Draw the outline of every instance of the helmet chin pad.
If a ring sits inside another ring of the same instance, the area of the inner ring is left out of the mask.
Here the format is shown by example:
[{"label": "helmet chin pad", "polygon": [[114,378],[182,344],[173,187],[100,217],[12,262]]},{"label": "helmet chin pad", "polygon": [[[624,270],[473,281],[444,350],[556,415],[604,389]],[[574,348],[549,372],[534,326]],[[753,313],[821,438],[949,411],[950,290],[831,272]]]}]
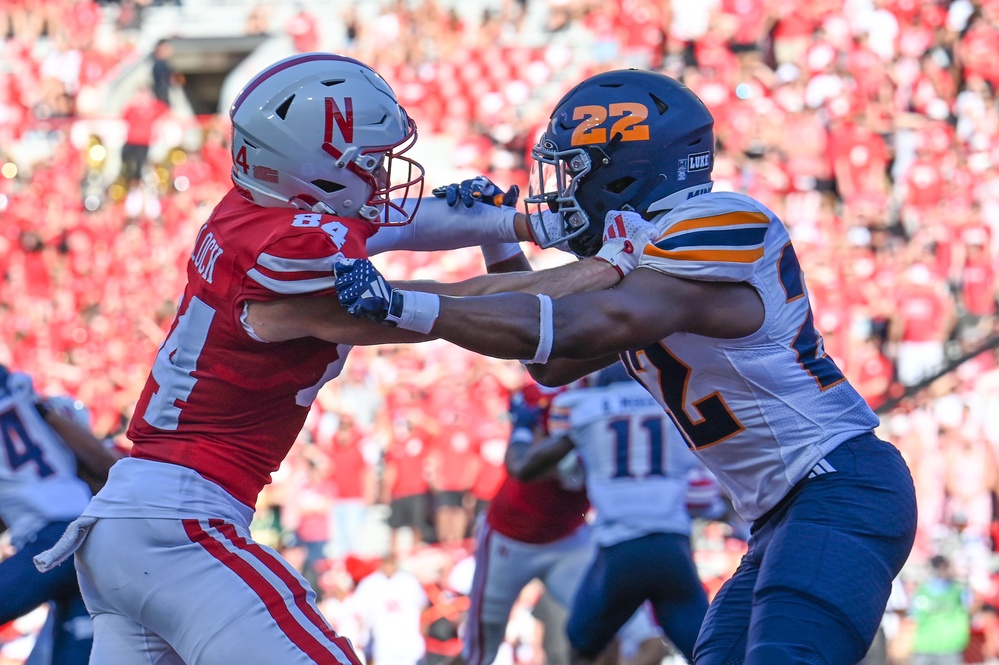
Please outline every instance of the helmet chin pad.
[{"label": "helmet chin pad", "polygon": [[586,229],[582,232],[574,237],[568,240],[568,245],[572,252],[581,257],[589,257],[593,256],[598,252],[602,245],[602,241],[604,222],[602,217],[597,220],[590,219]]}]

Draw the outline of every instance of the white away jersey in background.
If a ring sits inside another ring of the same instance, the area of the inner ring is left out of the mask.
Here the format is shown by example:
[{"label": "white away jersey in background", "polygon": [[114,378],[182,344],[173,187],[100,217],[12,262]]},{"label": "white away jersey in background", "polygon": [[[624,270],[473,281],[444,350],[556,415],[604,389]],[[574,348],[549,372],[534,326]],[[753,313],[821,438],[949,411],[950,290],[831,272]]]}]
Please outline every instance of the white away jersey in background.
[{"label": "white away jersey in background", "polygon": [[647,246],[638,266],[683,278],[712,281],[747,282],[758,290],[766,311],[763,327],[748,337],[731,340],[704,337],[688,333],[672,334],[658,343],[622,355],[631,372],[668,411],[689,444],[718,479],[745,520],[755,520],[771,508],[828,453],[845,440],[873,429],[880,422],[825,351],[820,334],[816,331],[801,268],[783,223],[770,211],[752,198],[736,193],[711,193],[693,198],[656,219],[660,237]]},{"label": "white away jersey in background", "polygon": [[700,465],[662,408],[641,385],[628,381],[597,388],[580,388],[561,393],[554,398],[549,420],[551,434],[565,433],[572,439],[585,467],[587,491],[595,510],[594,535],[600,545],[608,546],[652,533],[675,533],[689,535],[692,522],[686,508],[687,473]]},{"label": "white away jersey in background", "polygon": [[35,407],[37,399],[30,376],[15,372],[9,374],[0,371],[0,517],[9,529],[14,547],[20,547],[30,541],[33,535],[47,524],[57,521],[70,521],[79,517],[91,496],[88,486],[76,476],[76,458],[66,445],[45,422]]}]

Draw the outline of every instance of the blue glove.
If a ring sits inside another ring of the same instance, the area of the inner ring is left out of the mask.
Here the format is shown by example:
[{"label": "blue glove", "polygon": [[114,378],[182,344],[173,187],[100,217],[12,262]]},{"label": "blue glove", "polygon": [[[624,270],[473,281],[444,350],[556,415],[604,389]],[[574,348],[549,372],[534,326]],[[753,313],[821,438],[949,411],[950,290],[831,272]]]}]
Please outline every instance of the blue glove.
[{"label": "blue glove", "polygon": [[515,184],[506,191],[501,189],[484,176],[477,177],[448,185],[435,188],[432,192],[435,197],[445,198],[448,206],[455,207],[460,199],[465,208],[471,208],[476,201],[495,206],[515,206],[519,197],[519,187]]},{"label": "blue glove", "polygon": [[392,288],[368,259],[345,259],[334,263],[333,270],[339,302],[350,314],[357,318],[368,318],[380,323],[384,322],[388,314],[391,301]]},{"label": "blue glove", "polygon": [[528,404],[522,394],[516,394],[510,399],[509,414],[514,429],[522,428],[533,431],[539,423],[543,412],[543,410],[540,406]]}]

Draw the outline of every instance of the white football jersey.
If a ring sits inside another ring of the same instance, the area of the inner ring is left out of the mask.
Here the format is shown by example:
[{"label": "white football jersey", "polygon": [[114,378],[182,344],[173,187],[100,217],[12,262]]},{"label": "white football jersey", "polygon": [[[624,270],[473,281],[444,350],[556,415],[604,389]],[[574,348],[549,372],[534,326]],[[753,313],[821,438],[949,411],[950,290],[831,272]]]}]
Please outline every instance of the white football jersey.
[{"label": "white football jersey", "polygon": [[76,476],[76,460],[74,455],[43,419],[35,407],[37,398],[29,376],[14,372],[8,375],[0,388],[0,517],[9,529],[14,547],[23,546],[40,528],[53,521],[69,521],[79,517],[91,497],[89,487]]},{"label": "white football jersey", "polygon": [[584,466],[588,496],[595,509],[594,536],[600,545],[607,546],[653,533],[676,533],[689,535],[692,523],[686,508],[687,473],[700,464],[657,401],[638,383],[628,381],[597,388],[580,388],[561,393],[554,398],[549,418],[551,434],[566,433],[573,441]]},{"label": "white football jersey", "polygon": [[765,307],[765,321],[757,332],[739,339],[710,338],[688,333],[675,333],[652,345],[622,355],[631,372],[669,413],[690,446],[717,478],[743,519],[754,520],[776,505],[824,456],[844,441],[877,427],[879,420],[824,350],[821,336],[816,331],[801,268],[784,225],[769,209],[751,198],[737,193],[709,193],[691,199],[656,219],[660,237],[646,247],[638,267],[688,279],[749,283],[758,291]]}]

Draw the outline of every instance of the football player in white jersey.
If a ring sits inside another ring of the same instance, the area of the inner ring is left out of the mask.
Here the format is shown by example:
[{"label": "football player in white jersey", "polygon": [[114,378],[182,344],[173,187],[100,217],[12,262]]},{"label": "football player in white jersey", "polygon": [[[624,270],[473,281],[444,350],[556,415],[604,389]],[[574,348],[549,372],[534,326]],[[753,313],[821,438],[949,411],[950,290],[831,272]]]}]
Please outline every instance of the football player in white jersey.
[{"label": "football player in white jersey", "polygon": [[80,515],[91,496],[91,488],[79,475],[87,471],[98,483],[118,457],[90,432],[85,409],[61,397],[44,398],[35,392],[31,377],[21,372],[12,372],[0,364],[0,519],[6,526],[15,554],[0,562],[0,625],[25,614],[42,604],[49,603],[49,616],[43,638],[37,641],[30,663],[48,662],[71,665],[88,663],[94,630],[82,600],[73,565],[65,563],[48,575],[39,574],[32,563],[32,557],[55,543],[70,522]]},{"label": "football player in white jersey", "polygon": [[[526,361],[534,377],[548,386],[569,382],[620,359],[674,421],[689,446],[717,478],[742,517],[754,524],[746,556],[710,606],[693,653],[697,663],[855,663],[864,655],[875,634],[895,576],[909,555],[915,534],[916,499],[910,473],[897,448],[874,435],[878,419],[825,351],[814,323],[801,267],[784,223],[760,202],[739,193],[710,191],[714,151],[713,118],[700,100],[681,83],[660,74],[636,69],[599,73],[576,86],[555,106],[548,127],[533,151],[536,169],[525,201],[548,234],[540,243],[591,256],[622,230],[630,234],[651,220],[654,237],[636,253],[637,266],[614,287],[591,291],[589,281],[568,297],[511,293],[478,297],[444,297],[390,286],[363,260],[336,265],[341,303],[355,316],[422,331],[483,354]],[[504,291],[505,275],[494,275],[495,289]],[[555,287],[572,276],[560,271]]]},{"label": "football player in white jersey", "polygon": [[572,662],[578,665],[595,662],[630,618],[647,600],[651,602],[657,622],[671,642],[689,659],[709,602],[698,575],[690,547],[691,519],[686,508],[687,476],[699,463],[660,406],[642,386],[633,381],[619,362],[593,375],[591,386],[571,389],[554,397],[549,420],[550,437],[530,448],[524,463],[527,475],[543,473],[575,450],[585,469],[587,491],[595,512],[592,532],[599,548],[582,579],[570,609],[567,631],[572,650]]},{"label": "football player in white jersey", "polygon": [[[248,530],[257,496],[290,449],[320,388],[339,374],[352,345],[426,339],[422,334],[360,322],[340,308],[331,267],[337,258],[359,258],[390,249],[429,250],[490,243],[483,256],[491,267],[524,259],[516,241],[538,237],[527,229],[527,215],[501,205],[505,194],[483,179],[458,185],[450,199],[472,202],[472,207],[448,206],[449,196],[422,198],[423,168],[406,154],[416,140],[418,130],[387,83],[364,63],[332,53],[302,53],[271,64],[248,82],[231,105],[233,184],[199,231],[187,267],[188,282],[168,334],[156,355],[127,432],[133,443],[129,457],[115,465],[106,484],[53,548],[34,557],[38,569],[47,569],[74,553],[86,606],[94,619],[93,660],[102,664],[235,663],[357,665],[353,650],[319,613],[313,590],[299,572],[273,550],[255,542]],[[620,280],[619,259],[628,247],[621,239],[605,244],[601,261],[586,261],[587,284],[606,287]],[[476,282],[458,292],[487,293],[490,282]],[[474,205],[483,196],[494,205]]]}]

